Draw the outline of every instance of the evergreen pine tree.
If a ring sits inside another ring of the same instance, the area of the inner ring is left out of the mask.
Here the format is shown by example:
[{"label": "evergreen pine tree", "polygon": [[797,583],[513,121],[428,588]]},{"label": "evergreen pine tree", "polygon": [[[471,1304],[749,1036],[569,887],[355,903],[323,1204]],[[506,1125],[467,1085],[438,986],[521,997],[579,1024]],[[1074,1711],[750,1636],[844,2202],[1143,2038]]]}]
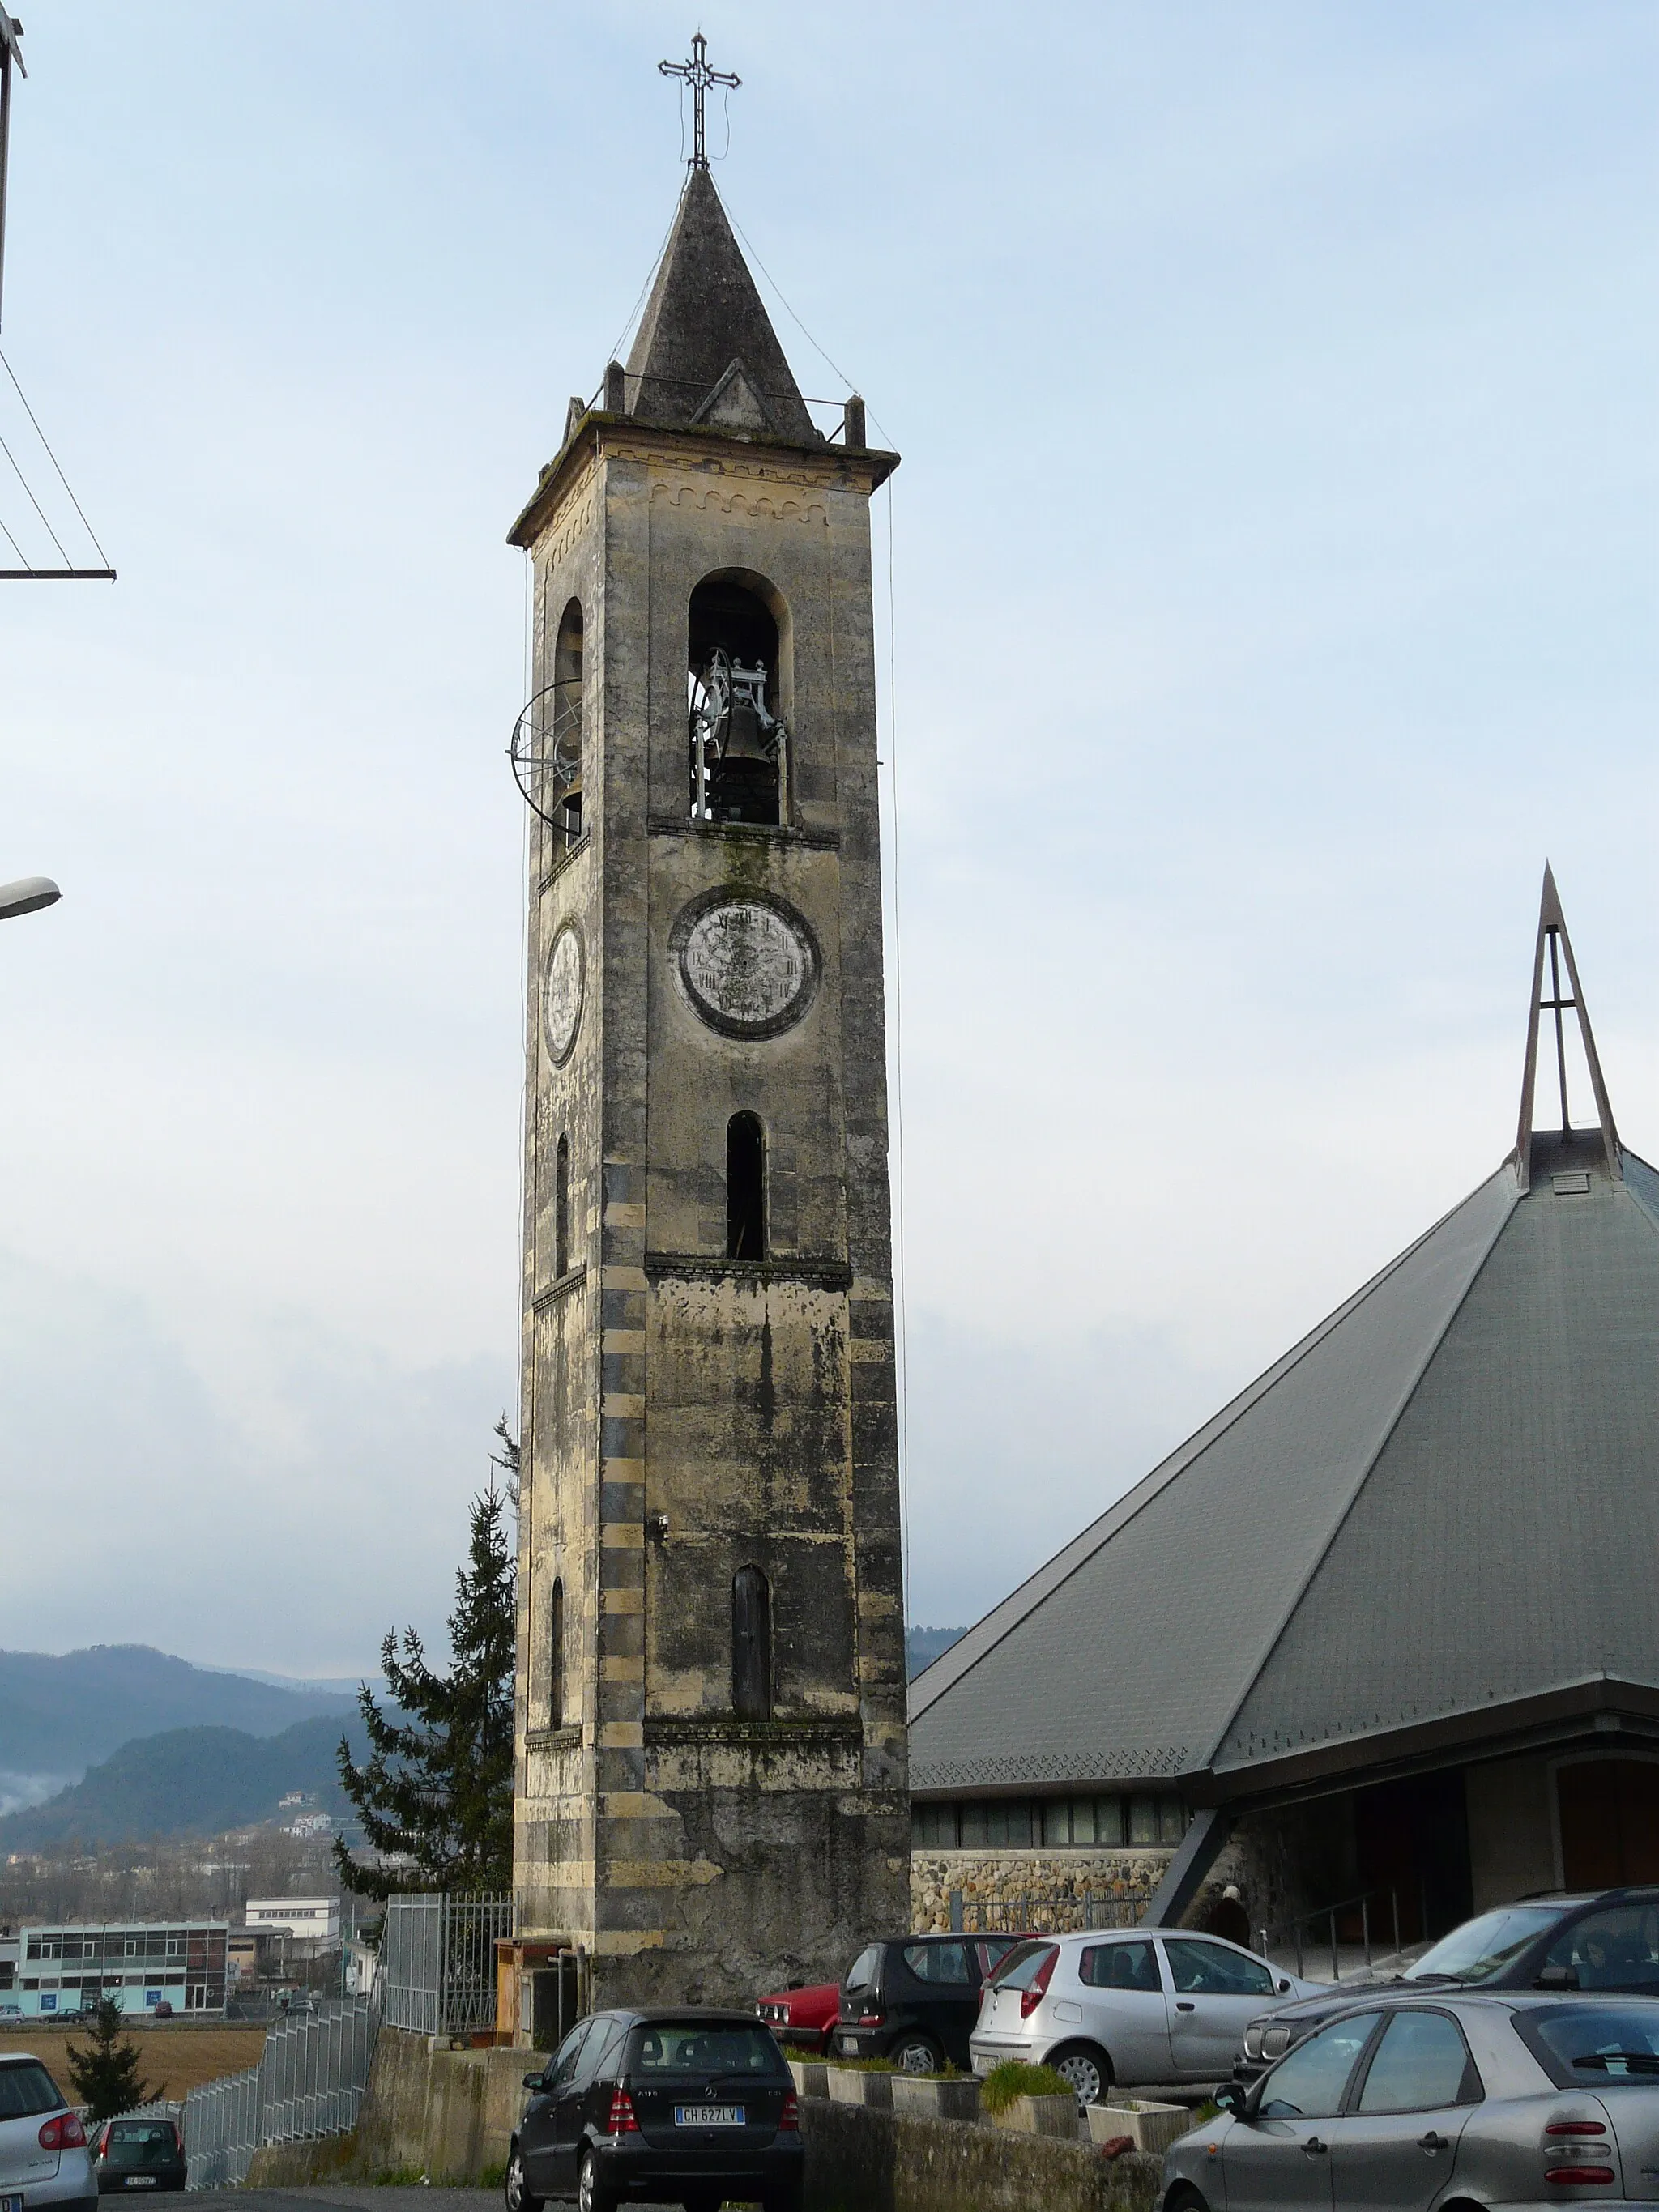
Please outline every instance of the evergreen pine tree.
[{"label": "evergreen pine tree", "polygon": [[70,2044],[65,2051],[76,2100],[88,2106],[88,2118],[94,2124],[130,2111],[149,2101],[155,2093],[139,2075],[141,2055],[137,2045],[125,2035],[125,2015],[114,1996],[101,1996],[94,2007],[88,2028],[89,2044],[83,2048]]},{"label": "evergreen pine tree", "polygon": [[[491,1485],[471,1504],[470,1557],[457,1576],[457,1604],[448,1620],[453,1662],[446,1674],[428,1667],[422,1638],[413,1627],[388,1632],[382,1645],[382,1672],[399,1719],[383,1713],[369,1685],[362,1685],[358,1698],[370,1754],[361,1769],[351,1759],[349,1740],[343,1736],[337,1752],[339,1776],[368,1842],[384,1852],[408,1853],[414,1869],[386,1870],[358,1865],[338,1838],[333,1849],[337,1870],[349,1888],[380,1899],[405,1891],[504,1892],[512,1885],[514,1691],[516,1645],[516,1553],[506,1524],[507,1498]],[[503,1442],[515,1469],[516,1447],[502,1428]]]}]

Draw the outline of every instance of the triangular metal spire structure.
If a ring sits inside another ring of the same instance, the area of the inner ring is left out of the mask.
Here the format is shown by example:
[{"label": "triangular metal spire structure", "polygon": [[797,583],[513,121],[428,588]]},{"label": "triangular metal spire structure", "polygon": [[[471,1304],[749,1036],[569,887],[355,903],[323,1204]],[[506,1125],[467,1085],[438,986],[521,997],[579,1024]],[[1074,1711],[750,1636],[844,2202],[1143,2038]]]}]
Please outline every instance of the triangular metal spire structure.
[{"label": "triangular metal spire structure", "polygon": [[653,423],[727,427],[720,403],[721,388],[741,395],[730,427],[795,442],[821,443],[707,167],[694,166],[689,173],[672,230],[625,368],[626,411]]},{"label": "triangular metal spire structure", "polygon": [[[1566,1148],[1574,1136],[1592,1133],[1587,1127],[1574,1131],[1570,1108],[1564,1013],[1575,1012],[1598,1118],[1593,1133],[1599,1135],[1609,1176],[1615,1183],[1622,1181],[1620,1144],[1573,951],[1552,868],[1547,861],[1542,884],[1516,1152],[1520,1191],[1530,1188],[1535,1122],[1540,1014],[1553,1015],[1561,1146]],[[1564,961],[1571,996],[1563,996],[1561,969]]]}]

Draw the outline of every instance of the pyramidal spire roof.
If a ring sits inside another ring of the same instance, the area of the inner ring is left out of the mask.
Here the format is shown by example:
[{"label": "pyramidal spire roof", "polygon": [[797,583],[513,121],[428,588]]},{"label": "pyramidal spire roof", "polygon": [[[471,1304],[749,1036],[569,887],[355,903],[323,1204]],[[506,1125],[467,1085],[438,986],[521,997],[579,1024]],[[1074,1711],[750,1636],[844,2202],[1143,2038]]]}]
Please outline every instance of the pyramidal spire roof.
[{"label": "pyramidal spire roof", "polygon": [[793,443],[820,441],[709,173],[705,167],[692,167],[625,369],[626,410],[643,420],[671,426],[701,424],[753,436],[771,435]]},{"label": "pyramidal spire roof", "polygon": [[[1659,1707],[1659,1596],[1629,1563],[1659,1554],[1659,1175],[1618,1144],[1553,878],[1545,878],[1519,1148],[1492,1176],[978,1625],[911,1686],[910,1784],[925,1793],[1190,1778],[1204,1800],[1356,1771],[1412,1745],[1419,1752],[1565,1711]],[[1530,1117],[1540,1015],[1578,1015],[1601,1126],[1535,1137]]]}]

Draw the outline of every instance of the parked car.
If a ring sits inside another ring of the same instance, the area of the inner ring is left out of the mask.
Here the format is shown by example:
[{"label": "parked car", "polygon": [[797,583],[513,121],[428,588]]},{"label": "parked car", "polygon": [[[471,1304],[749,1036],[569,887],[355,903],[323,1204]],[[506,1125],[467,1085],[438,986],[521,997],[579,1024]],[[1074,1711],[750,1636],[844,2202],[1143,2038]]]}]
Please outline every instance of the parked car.
[{"label": "parked car", "polygon": [[1164,2212],[1253,2212],[1317,2205],[1332,2212],[1423,2212],[1451,2198],[1485,2207],[1592,2199],[1624,2203],[1659,2195],[1659,2000],[1476,1993],[1378,1991],[1324,2023],[1247,2089],[1230,2081],[1218,2092],[1224,2112],[1176,2141],[1164,2161]]},{"label": "parked car", "polygon": [[839,2015],[840,1984],[835,1983],[825,1984],[799,1984],[764,1996],[757,2001],[756,2009],[786,2049],[817,2055],[825,2053]]},{"label": "parked car", "polygon": [[100,2194],[143,2191],[182,2191],[186,2185],[186,2162],[181,2133],[176,2121],[164,2115],[121,2116],[99,2124],[88,2146]]},{"label": "parked car", "polygon": [[933,1935],[896,1938],[871,1944],[861,1951],[840,1984],[838,2022],[830,2038],[833,2055],[854,2058],[891,2057],[903,2071],[923,2074],[937,2071],[945,2060],[965,2069],[983,1981],[1001,1960],[1026,1939],[1017,1935]]},{"label": "parked car", "polygon": [[605,2010],[580,2021],[539,2073],[524,2076],[532,2098],[510,2142],[505,2191],[507,2212],[536,2212],[546,2198],[574,2198],[583,2212],[608,2212],[629,2198],[680,2203],[693,2212],[715,2212],[727,2197],[763,2202],[767,2212],[800,2212],[803,2167],[798,2110],[792,2077],[771,2030],[751,2014],[690,2008]]},{"label": "parked car", "polygon": [[99,2191],[88,2153],[85,2130],[40,2058],[26,2052],[0,2052],[0,2204],[34,2212],[40,2208],[77,2208],[77,2212],[94,2212]]},{"label": "parked car", "polygon": [[1297,1978],[1225,1939],[1177,1929],[1138,1929],[1031,1938],[1008,1954],[988,1980],[969,2044],[973,2071],[981,2076],[1008,2058],[1049,2065],[1070,2082],[1082,2105],[1102,2102],[1114,2087],[1216,2081],[1228,2076],[1247,2025],[1268,2002],[1309,1996],[1320,1986]]},{"label": "parked car", "polygon": [[1478,1914],[1442,1938],[1398,1977],[1376,1984],[1351,1982],[1248,2022],[1232,2078],[1247,2086],[1275,2061],[1369,1987],[1478,1988],[1492,1990],[1541,1988],[1659,1994],[1659,1887],[1642,1886],[1599,1892],[1528,1898]]}]

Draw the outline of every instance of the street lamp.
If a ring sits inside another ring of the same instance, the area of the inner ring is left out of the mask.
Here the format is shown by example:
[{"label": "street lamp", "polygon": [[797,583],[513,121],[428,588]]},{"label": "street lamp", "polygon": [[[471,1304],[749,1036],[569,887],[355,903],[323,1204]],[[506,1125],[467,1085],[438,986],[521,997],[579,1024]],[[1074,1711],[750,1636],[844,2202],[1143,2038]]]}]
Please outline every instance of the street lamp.
[{"label": "street lamp", "polygon": [[20,879],[0,886],[0,921],[36,911],[57,902],[63,895],[56,883],[44,877],[33,877]]}]

